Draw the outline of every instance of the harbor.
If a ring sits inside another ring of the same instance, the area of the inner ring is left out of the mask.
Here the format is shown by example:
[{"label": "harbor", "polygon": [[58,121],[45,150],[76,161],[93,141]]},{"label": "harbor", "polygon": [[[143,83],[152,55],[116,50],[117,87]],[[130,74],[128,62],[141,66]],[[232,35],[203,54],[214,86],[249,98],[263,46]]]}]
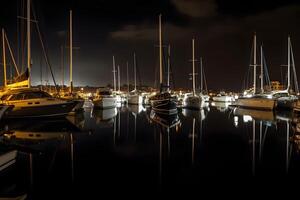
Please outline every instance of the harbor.
[{"label": "harbor", "polygon": [[[299,43],[299,28],[293,25],[298,21],[290,17],[290,13],[298,14],[300,3],[286,2],[285,6],[275,3],[273,7],[266,3],[262,10],[236,5],[248,11],[240,13],[230,9],[218,1],[200,1],[166,0],[157,7],[147,2],[148,8],[130,0],[119,4],[116,9],[122,13],[113,15],[113,2],[84,4],[76,1],[58,3],[57,15],[53,16],[54,3],[31,0],[19,0],[7,3],[7,9],[18,7],[14,12],[8,13],[0,10],[1,45],[0,80],[0,200],[71,199],[82,196],[86,199],[115,190],[126,196],[134,193],[155,194],[188,192],[208,191],[215,187],[225,189],[239,188],[245,183],[252,184],[252,189],[258,189],[264,183],[278,188],[276,180],[298,179],[300,163],[300,95],[298,79]],[[263,24],[256,19],[271,21],[272,17],[281,18],[289,32],[281,30],[281,26],[275,23]],[[124,12],[121,8],[130,5],[142,12]],[[234,184],[227,184],[230,179]],[[270,34],[272,28],[277,30]],[[104,12],[94,12],[98,9]]]}]

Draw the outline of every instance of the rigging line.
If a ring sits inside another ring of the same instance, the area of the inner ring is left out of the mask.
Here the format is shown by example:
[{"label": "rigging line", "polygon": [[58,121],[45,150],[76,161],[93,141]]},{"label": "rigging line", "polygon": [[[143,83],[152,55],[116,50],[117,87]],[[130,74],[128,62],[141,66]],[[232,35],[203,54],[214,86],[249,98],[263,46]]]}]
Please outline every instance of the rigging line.
[{"label": "rigging line", "polygon": [[4,35],[9,51],[11,56],[11,58],[13,62],[13,64],[16,70],[18,77],[20,75],[17,64],[16,63],[13,55],[13,51],[12,50],[6,34],[5,32]]},{"label": "rigging line", "polygon": [[282,68],[280,66],[280,70],[281,82],[283,85],[283,79]]},{"label": "rigging line", "polygon": [[263,68],[265,76],[267,85],[270,86],[271,86],[270,76],[269,75],[268,68],[265,55],[263,52],[263,60],[264,70]]},{"label": "rigging line", "polygon": [[[50,70],[51,74],[54,84],[56,92],[57,94],[58,90],[57,85],[55,79],[51,64],[50,63],[49,59],[45,46],[43,42],[43,40],[40,30],[39,25],[40,24],[36,23],[37,32],[38,32],[39,39],[41,43],[42,48],[45,60],[46,63]],[[34,7],[33,9],[32,7],[34,20],[38,19],[36,18],[36,14],[34,10]],[[31,6],[33,7],[33,5]]]},{"label": "rigging line", "polygon": [[[165,66],[167,65],[166,56],[165,49],[163,46],[163,53],[162,51],[163,57],[162,55],[163,61],[163,66],[162,64],[163,71],[164,75],[163,73],[163,78],[161,87],[165,87],[166,85],[167,84],[164,85],[165,80],[164,82],[165,78],[166,79],[165,75],[167,74],[168,75],[166,72],[166,70],[167,70]],[[169,87],[168,85],[167,87]]]},{"label": "rigging line", "polygon": [[[169,76],[171,76],[171,79],[170,79],[172,83],[173,87],[174,90],[175,86],[175,83],[173,73],[173,71],[172,64],[171,59],[172,61],[171,56],[172,55],[171,52],[169,56],[168,54],[169,58],[169,63],[170,61],[169,66]],[[170,86],[171,84],[170,82],[169,89],[172,87]]]},{"label": "rigging line", "polygon": [[[154,74],[155,76],[154,79],[155,77],[154,82],[154,88],[158,88],[157,85],[157,77],[158,73],[157,64],[157,59],[156,62],[155,67],[156,65],[154,72],[155,70]],[[156,53],[155,49],[157,48],[154,48],[154,54],[156,54]]]},{"label": "rigging line", "polygon": [[139,85],[139,89],[137,90],[140,90],[143,83],[142,82],[141,75],[138,65],[138,60],[136,59],[135,63],[136,61],[136,71],[138,75]]},{"label": "rigging line", "polygon": [[205,90],[206,88],[206,92],[208,95],[208,90],[206,78],[205,72],[203,67],[202,66],[202,71],[204,80]]},{"label": "rigging line", "polygon": [[294,57],[292,46],[292,44],[290,44],[291,54],[292,59],[292,63],[294,74],[294,79],[295,89],[296,93],[299,93],[299,89],[297,76],[296,71]]}]

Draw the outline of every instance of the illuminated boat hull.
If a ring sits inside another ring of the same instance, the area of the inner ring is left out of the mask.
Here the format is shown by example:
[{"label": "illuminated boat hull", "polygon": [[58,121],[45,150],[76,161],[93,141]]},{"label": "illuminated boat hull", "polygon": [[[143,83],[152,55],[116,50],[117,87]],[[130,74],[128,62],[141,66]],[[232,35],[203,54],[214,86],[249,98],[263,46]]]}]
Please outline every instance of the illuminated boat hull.
[{"label": "illuminated boat hull", "polygon": [[139,95],[135,94],[137,95],[132,95],[128,96],[128,104],[139,105],[143,104],[143,97]]},{"label": "illuminated boat hull", "polygon": [[273,110],[276,106],[276,101],[275,99],[261,98],[257,98],[253,97],[251,98],[239,98],[236,102],[236,106],[244,108],[256,109],[263,110]]},{"label": "illuminated boat hull", "polygon": [[202,97],[194,96],[190,96],[183,99],[183,106],[182,106],[183,108],[192,109],[201,109],[203,106],[203,102],[201,98]]},{"label": "illuminated boat hull", "polygon": [[76,105],[77,103],[73,101],[66,101],[54,99],[37,99],[33,100],[26,100],[15,102],[9,102],[8,105],[13,105],[13,108],[9,111],[4,114],[3,118],[25,118],[46,117],[51,117],[64,116],[71,112]]},{"label": "illuminated boat hull", "polygon": [[115,108],[117,105],[117,99],[113,97],[101,97],[103,98],[95,99],[93,100],[94,108],[103,109]]}]

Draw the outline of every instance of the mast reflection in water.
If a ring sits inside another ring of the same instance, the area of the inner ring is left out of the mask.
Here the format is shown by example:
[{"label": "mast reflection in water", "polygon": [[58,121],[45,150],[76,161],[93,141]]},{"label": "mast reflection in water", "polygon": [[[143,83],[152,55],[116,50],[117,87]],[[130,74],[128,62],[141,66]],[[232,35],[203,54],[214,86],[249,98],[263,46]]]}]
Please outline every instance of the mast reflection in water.
[{"label": "mast reflection in water", "polygon": [[61,119],[5,121],[1,122],[2,130],[0,148],[1,155],[12,150],[17,150],[16,162],[5,170],[1,170],[0,197],[27,197],[27,199],[54,199],[58,197],[72,197],[78,194],[97,194],[100,190],[104,192],[111,188],[129,191],[133,189],[159,191],[175,187],[198,186],[203,180],[215,180],[221,177],[238,177],[246,180],[250,177],[277,177],[288,176],[299,177],[299,141],[300,119],[292,113],[276,113],[269,111],[258,111],[243,109],[232,109],[229,105],[217,103],[197,111],[185,109],[179,110],[178,114],[171,116],[159,115],[142,106],[126,106],[105,110],[94,110],[89,106],[85,106],[85,112]]}]

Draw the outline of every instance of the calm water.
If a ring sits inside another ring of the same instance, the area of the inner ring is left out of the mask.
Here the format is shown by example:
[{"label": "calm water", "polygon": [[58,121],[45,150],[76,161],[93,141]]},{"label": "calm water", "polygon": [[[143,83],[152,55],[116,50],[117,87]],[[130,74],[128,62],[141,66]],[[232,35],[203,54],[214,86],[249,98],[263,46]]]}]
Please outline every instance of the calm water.
[{"label": "calm water", "polygon": [[271,180],[281,177],[288,177],[299,178],[300,160],[297,136],[297,118],[291,113],[277,113],[260,111],[238,110],[229,109],[227,104],[221,103],[214,103],[200,111],[180,110],[178,116],[166,121],[158,116],[153,116],[149,108],[134,106],[124,106],[120,108],[107,110],[92,110],[88,103],[84,113],[69,116],[65,119],[10,121],[1,122],[2,129],[6,134],[1,136],[0,150],[18,149],[17,161],[15,166],[1,174],[0,183],[0,196],[15,196],[27,194],[28,199],[56,199],[60,197],[74,197],[78,195],[88,196],[110,191],[125,191],[129,193],[139,191],[158,191],[196,188],[205,182],[207,187],[214,187],[214,183],[222,183],[229,179],[248,181],[249,180]]}]

